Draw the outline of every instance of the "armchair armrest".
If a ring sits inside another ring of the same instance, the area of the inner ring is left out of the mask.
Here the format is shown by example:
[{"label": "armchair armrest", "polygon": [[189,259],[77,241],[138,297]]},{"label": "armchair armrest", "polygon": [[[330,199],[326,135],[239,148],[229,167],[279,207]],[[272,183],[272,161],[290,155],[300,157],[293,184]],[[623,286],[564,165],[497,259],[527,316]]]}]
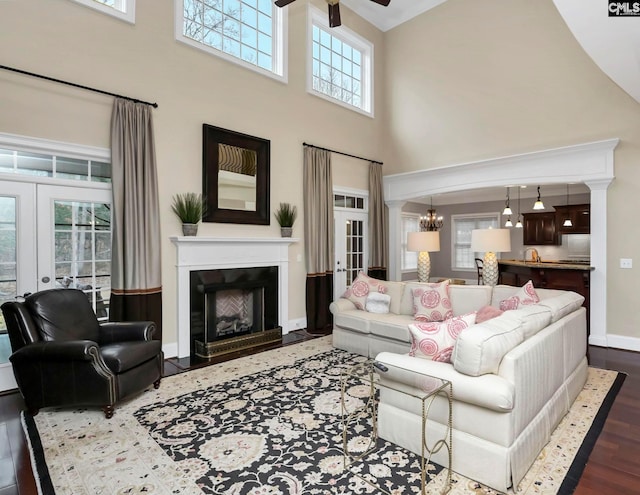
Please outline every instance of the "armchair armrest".
[{"label": "armchair armrest", "polygon": [[16,365],[37,362],[50,362],[89,361],[94,361],[98,352],[98,346],[95,342],[88,340],[80,340],[78,341],[38,342],[24,346],[12,354],[10,357],[11,362]]},{"label": "armchair armrest", "polygon": [[132,322],[106,322],[100,324],[100,345],[129,341],[140,341],[151,340],[156,328],[155,322],[151,321],[136,321]]}]

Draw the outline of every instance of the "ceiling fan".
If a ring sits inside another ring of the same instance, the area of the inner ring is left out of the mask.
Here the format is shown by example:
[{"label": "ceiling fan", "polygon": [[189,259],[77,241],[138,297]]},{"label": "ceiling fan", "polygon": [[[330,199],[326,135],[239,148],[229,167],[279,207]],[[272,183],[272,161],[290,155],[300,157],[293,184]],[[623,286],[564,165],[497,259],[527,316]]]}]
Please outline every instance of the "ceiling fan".
[{"label": "ceiling fan", "polygon": [[[328,9],[329,25],[331,28],[336,27],[341,25],[340,13],[339,6],[339,0],[325,0],[328,5]],[[291,3],[296,0],[276,0],[275,5],[279,7],[283,7]],[[376,3],[383,6],[388,6],[391,0],[370,0]]]}]

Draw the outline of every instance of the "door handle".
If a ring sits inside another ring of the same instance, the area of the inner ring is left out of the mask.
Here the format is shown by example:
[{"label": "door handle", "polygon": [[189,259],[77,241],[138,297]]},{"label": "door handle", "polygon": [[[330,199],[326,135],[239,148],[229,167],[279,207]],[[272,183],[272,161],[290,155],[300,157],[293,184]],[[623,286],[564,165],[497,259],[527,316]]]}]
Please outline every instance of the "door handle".
[{"label": "door handle", "polygon": [[48,283],[50,282],[50,278],[47,276],[43,276],[45,277],[42,277],[41,281],[44,283]]}]

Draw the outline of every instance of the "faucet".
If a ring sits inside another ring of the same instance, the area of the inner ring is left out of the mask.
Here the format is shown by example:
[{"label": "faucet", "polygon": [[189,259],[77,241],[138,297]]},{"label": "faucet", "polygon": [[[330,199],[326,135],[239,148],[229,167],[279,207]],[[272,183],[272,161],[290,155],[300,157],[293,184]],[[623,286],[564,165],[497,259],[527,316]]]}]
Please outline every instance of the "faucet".
[{"label": "faucet", "polygon": [[523,262],[527,263],[527,252],[531,250],[531,258],[533,262],[540,263],[541,259],[539,255],[537,250],[534,248],[527,248],[524,252],[523,258]]}]

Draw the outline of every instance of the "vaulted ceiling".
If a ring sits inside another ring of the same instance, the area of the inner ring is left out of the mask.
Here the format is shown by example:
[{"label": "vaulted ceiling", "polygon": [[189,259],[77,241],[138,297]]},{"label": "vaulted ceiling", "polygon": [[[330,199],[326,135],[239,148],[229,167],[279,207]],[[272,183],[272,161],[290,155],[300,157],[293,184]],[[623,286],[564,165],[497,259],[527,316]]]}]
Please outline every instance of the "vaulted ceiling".
[{"label": "vaulted ceiling", "polygon": [[[553,0],[556,7],[574,36],[586,52],[600,68],[606,74],[640,104],[640,16],[609,17],[607,7],[608,2],[600,0]],[[445,2],[447,0],[391,0],[389,6],[384,7],[367,0],[342,0],[343,4],[370,22],[383,31],[387,31]]]}]

